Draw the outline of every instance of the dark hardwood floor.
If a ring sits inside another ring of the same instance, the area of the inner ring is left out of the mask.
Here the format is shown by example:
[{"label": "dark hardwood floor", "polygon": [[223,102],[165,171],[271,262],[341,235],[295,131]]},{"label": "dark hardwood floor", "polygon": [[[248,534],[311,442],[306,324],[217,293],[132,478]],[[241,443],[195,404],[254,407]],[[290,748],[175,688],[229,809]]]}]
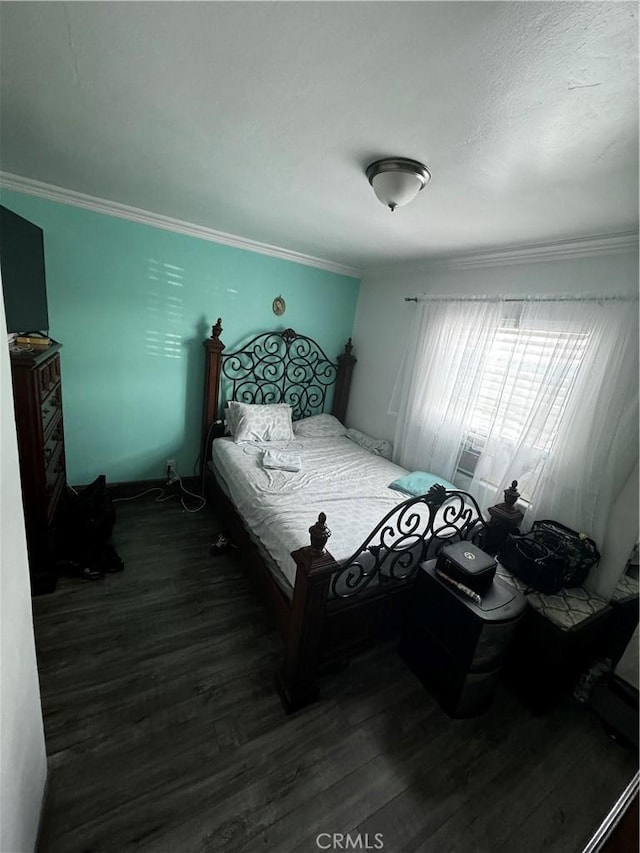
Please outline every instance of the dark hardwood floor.
[{"label": "dark hardwood floor", "polygon": [[41,835],[40,853],[139,851],[149,853],[318,851],[318,833],[363,834],[372,850],[376,833],[383,833],[384,851],[438,853],[578,853],[636,770],[636,756],[608,738],[595,718],[570,699],[545,717],[535,717],[504,687],[484,717],[452,722],[400,660],[392,646],[381,647],[353,661],[343,672],[323,678],[321,701],[289,718],[283,712],[272,681],[283,646],[234,555],[210,558],[208,548],[220,524],[209,510],[189,515],[176,503],[157,504],[147,498],[119,505],[114,542],[126,564],[125,572],[94,582],[63,578],[54,594],[34,599],[35,626],[49,767],[48,795]]}]

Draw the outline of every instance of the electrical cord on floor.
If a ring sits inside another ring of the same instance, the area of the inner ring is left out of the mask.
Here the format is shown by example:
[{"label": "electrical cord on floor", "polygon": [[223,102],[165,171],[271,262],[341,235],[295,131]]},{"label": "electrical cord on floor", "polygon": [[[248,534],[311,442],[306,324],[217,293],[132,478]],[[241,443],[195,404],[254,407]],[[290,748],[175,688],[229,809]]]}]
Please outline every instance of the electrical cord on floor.
[{"label": "electrical cord on floor", "polygon": [[133,496],[112,499],[112,503],[135,500],[153,492],[160,492],[160,495],[153,501],[159,503],[168,501],[178,496],[177,494],[172,494],[166,495],[165,490],[161,487],[152,487]]},{"label": "electrical cord on floor", "polygon": [[[191,513],[195,513],[201,511],[207,503],[205,495],[205,467],[203,464],[200,478],[201,490],[201,494],[196,494],[185,487],[180,476],[174,467],[174,478],[168,485],[170,485],[174,482],[178,482],[180,489],[184,494],[196,499],[199,503],[198,507],[192,508],[187,505],[183,496],[175,493],[167,495],[163,487],[153,487],[130,497],[113,499],[113,502],[129,501],[134,500],[154,492],[160,492],[159,496],[154,499],[154,502],[162,503],[177,497],[179,497],[184,510]],[[221,422],[215,421],[210,425],[205,442],[205,447],[208,447],[213,431]]]},{"label": "electrical cord on floor", "polygon": [[161,503],[168,501],[175,498],[179,498],[183,508],[185,511],[193,513],[201,511],[206,504],[206,498],[192,492],[185,487],[180,476],[175,472],[175,479],[171,482],[177,482],[180,488],[185,494],[198,500],[201,504],[195,508],[188,507],[183,496],[177,493],[167,494],[164,488],[160,487],[152,487],[131,497],[115,498],[113,502],[120,502],[136,500],[146,495],[156,492],[160,493],[154,500],[154,502]]},{"label": "electrical cord on floor", "polygon": [[182,482],[182,479],[175,469],[174,470],[177,483],[178,482],[181,489],[185,494],[198,500],[200,505],[195,508],[191,508],[186,505],[184,498],[180,495],[180,499],[182,506],[187,512],[194,513],[201,511],[206,504],[206,497],[197,494],[187,489]]}]

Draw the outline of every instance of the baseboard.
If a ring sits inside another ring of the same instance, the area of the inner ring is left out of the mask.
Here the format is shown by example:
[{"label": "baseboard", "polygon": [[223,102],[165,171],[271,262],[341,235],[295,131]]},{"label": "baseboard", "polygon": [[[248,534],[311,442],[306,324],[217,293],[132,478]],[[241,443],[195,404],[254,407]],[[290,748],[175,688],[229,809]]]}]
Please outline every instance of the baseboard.
[{"label": "baseboard", "polygon": [[106,484],[110,496],[115,499],[124,498],[129,499],[141,495],[149,489],[161,489],[167,491],[169,488],[165,479],[149,479],[151,480],[131,481],[126,481]]},{"label": "baseboard", "polygon": [[[113,483],[107,483],[107,489],[110,496],[114,499],[130,499],[140,495],[150,489],[161,489],[168,494],[174,490],[179,491],[179,483],[168,485],[165,479],[154,479],[152,480],[128,481]],[[196,494],[200,494],[200,477],[192,476],[194,477],[182,477],[181,480],[185,488]],[[78,491],[82,491],[85,485],[74,485],[73,488]]]}]

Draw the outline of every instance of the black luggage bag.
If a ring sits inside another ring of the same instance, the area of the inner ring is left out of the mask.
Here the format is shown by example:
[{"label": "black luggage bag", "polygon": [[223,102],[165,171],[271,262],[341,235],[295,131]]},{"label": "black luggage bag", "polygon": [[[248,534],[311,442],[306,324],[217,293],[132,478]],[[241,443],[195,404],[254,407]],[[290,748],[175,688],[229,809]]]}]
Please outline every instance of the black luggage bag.
[{"label": "black luggage bag", "polygon": [[534,589],[545,594],[555,594],[561,589],[582,586],[592,568],[600,561],[600,555],[594,541],[585,534],[577,532],[559,522],[550,520],[535,521],[529,533],[508,535],[498,555],[499,562],[514,575]]}]

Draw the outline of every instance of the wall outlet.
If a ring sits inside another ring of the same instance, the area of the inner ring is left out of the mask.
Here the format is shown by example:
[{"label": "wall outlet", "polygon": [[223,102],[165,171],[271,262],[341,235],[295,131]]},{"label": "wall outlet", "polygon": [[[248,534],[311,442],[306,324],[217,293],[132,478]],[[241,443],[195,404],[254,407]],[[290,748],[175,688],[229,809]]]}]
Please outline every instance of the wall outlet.
[{"label": "wall outlet", "polygon": [[166,471],[167,483],[170,484],[178,480],[178,476],[176,467],[176,463],[175,459],[167,459],[166,466]]}]

